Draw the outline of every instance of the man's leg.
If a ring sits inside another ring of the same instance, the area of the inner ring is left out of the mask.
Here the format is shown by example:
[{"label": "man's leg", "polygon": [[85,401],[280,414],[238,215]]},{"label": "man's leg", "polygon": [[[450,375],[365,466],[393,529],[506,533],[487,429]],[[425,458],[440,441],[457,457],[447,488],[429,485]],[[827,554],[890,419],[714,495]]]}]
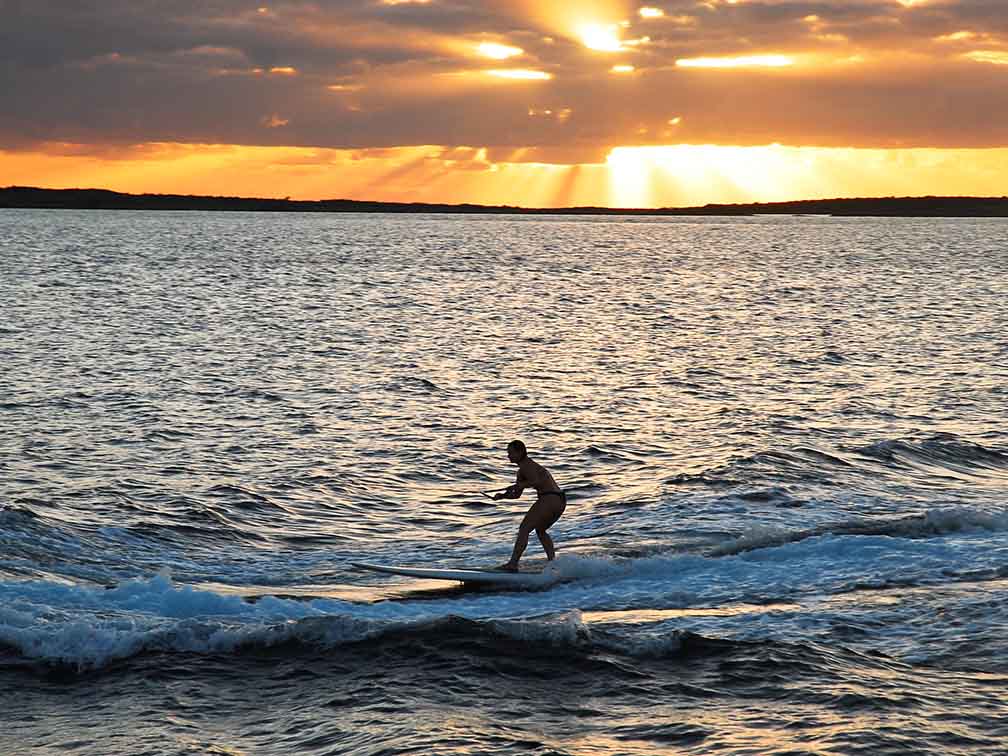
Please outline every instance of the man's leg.
[{"label": "man's leg", "polygon": [[537,536],[545,551],[549,561],[553,561],[555,558],[555,550],[553,541],[547,532],[544,528],[537,528],[536,531]]},{"label": "man's leg", "polygon": [[566,497],[562,495],[548,494],[537,502],[541,515],[536,528],[537,535],[546,553],[548,561],[553,561],[555,557],[555,550],[553,541],[547,531],[562,515],[566,507]]},{"label": "man's leg", "polygon": [[510,560],[506,564],[502,566],[502,570],[518,572],[518,563],[527,546],[531,529],[526,527],[524,521],[519,529],[518,533]]},{"label": "man's leg", "polygon": [[518,571],[518,563],[527,546],[530,533],[540,527],[540,514],[536,508],[535,503],[526,514],[521,523],[519,529],[514,546],[512,555],[510,560],[498,569],[515,572]]}]

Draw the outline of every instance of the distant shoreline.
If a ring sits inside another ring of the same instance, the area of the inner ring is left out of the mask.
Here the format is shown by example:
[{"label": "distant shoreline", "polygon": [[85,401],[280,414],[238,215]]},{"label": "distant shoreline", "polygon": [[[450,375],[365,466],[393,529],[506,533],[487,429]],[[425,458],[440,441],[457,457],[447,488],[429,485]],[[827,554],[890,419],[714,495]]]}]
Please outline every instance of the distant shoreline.
[{"label": "distant shoreline", "polygon": [[501,205],[378,202],[340,199],[324,200],[300,200],[161,194],[130,194],[98,189],[47,189],[14,186],[0,189],[0,208],[47,209],[83,209],[211,211],[315,212],[486,214],[557,215],[708,216],[801,215],[904,217],[1008,217],[1008,197],[941,197],[937,196],[870,198],[845,198],[764,203],[730,204],[710,204],[693,207],[637,208],[576,207],[558,208],[531,208]]}]

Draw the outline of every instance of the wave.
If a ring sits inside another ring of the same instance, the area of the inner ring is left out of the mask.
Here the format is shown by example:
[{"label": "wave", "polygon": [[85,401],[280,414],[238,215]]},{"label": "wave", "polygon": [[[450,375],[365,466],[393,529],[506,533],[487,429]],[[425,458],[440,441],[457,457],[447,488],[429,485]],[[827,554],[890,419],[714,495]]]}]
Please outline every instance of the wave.
[{"label": "wave", "polygon": [[[596,645],[578,610],[515,618],[476,618],[387,604],[357,605],[334,599],[302,601],[266,596],[253,603],[236,596],[172,584],[169,578],[160,576],[147,580],[135,580],[107,589],[36,582],[20,585],[20,597],[0,604],[0,646],[22,660],[85,671],[99,669],[133,657],[154,653],[237,654],[293,645],[323,651],[343,646],[406,638],[443,640],[451,635],[580,650]],[[672,632],[661,644],[649,643],[648,654],[679,652],[683,645],[682,633]],[[601,646],[615,648],[612,639],[601,638]]]},{"label": "wave", "polygon": [[856,519],[824,525],[808,529],[791,529],[769,525],[755,526],[747,530],[743,535],[717,546],[709,552],[710,556],[729,556],[764,548],[779,546],[821,536],[883,536],[896,538],[917,539],[928,538],[964,532],[1008,532],[1008,511],[986,512],[967,507],[934,508],[922,514],[894,518]]},{"label": "wave", "polygon": [[431,380],[418,376],[401,376],[382,385],[383,390],[394,393],[415,394],[424,396],[432,394],[441,394],[450,393],[450,391],[444,387],[437,384]]},{"label": "wave", "polygon": [[853,449],[860,457],[883,462],[891,467],[917,469],[922,466],[935,472],[966,474],[990,473],[1000,477],[1008,476],[1008,453],[986,447],[951,434],[939,434],[921,441],[900,439],[880,442]]},{"label": "wave", "polygon": [[678,487],[703,487],[718,490],[766,481],[774,485],[817,483],[832,486],[851,484],[861,487],[881,478],[932,486],[948,487],[954,481],[1003,485],[1008,478],[1008,453],[944,432],[922,439],[891,439],[860,446],[826,450],[803,446],[793,447],[783,450],[769,450],[733,459],[722,465],[693,474],[680,474],[664,481]]},{"label": "wave", "polygon": [[[731,623],[741,619],[751,627],[765,627],[764,623],[745,620],[808,597],[836,596],[859,590],[997,580],[1008,576],[1008,550],[986,537],[948,540],[916,537],[923,532],[1008,531],[1008,512],[993,516],[970,511],[936,510],[918,521],[894,520],[884,523],[845,523],[846,533],[803,534],[756,531],[708,556],[669,553],[631,559],[566,556],[556,562],[564,581],[547,591],[462,591],[412,597],[399,586],[397,599],[364,603],[319,595],[241,597],[238,587],[225,592],[173,583],[169,575],[129,580],[108,588],[52,580],[0,581],[0,645],[20,660],[85,670],[98,669],[138,655],[156,653],[234,654],[292,644],[318,649],[373,642],[398,634],[441,633],[448,627],[524,643],[567,649],[595,649],[638,657],[682,653],[683,630],[696,630],[698,616],[713,618],[705,635],[719,637],[719,628],[731,637]],[[372,593],[376,598],[385,595],[377,586]]]}]

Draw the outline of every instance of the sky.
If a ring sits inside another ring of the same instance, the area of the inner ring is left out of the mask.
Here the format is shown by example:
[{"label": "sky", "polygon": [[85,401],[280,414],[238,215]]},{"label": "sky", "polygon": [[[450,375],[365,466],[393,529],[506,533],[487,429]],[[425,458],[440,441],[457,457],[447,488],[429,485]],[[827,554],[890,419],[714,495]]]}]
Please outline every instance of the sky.
[{"label": "sky", "polygon": [[64,0],[0,0],[0,186],[95,187],[119,191],[554,206],[650,207],[853,196],[1008,195],[1008,0],[669,0],[665,2],[490,0]]}]

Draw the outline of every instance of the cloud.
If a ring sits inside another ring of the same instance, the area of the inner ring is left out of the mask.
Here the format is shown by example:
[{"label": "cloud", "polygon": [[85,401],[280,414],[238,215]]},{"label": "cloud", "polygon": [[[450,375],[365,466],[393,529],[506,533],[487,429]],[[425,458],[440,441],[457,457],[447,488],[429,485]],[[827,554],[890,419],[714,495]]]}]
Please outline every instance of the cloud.
[{"label": "cloud", "polygon": [[[154,4],[121,0],[5,1],[0,32],[0,147],[17,148],[43,141],[106,144],[169,142],[360,149],[420,145],[470,145],[499,154],[597,161],[612,146],[675,142],[844,146],[1002,146],[1008,137],[1008,65],[994,65],[1008,56],[1008,17],[1001,2],[934,0],[908,6],[887,0],[820,1],[767,0],[647,3],[664,13],[639,15],[638,4],[614,0],[563,2],[444,0],[390,4],[373,0],[287,0],[253,3],[236,0],[186,0]],[[685,59],[784,60],[794,64],[774,70],[750,66],[688,69],[675,63]],[[589,25],[608,30],[607,45],[586,46],[582,31]],[[481,49],[512,50],[505,63],[480,54]],[[520,79],[493,75],[492,70],[537,72]],[[528,115],[565,112],[564,119]],[[670,134],[669,120],[682,118]]]}]

